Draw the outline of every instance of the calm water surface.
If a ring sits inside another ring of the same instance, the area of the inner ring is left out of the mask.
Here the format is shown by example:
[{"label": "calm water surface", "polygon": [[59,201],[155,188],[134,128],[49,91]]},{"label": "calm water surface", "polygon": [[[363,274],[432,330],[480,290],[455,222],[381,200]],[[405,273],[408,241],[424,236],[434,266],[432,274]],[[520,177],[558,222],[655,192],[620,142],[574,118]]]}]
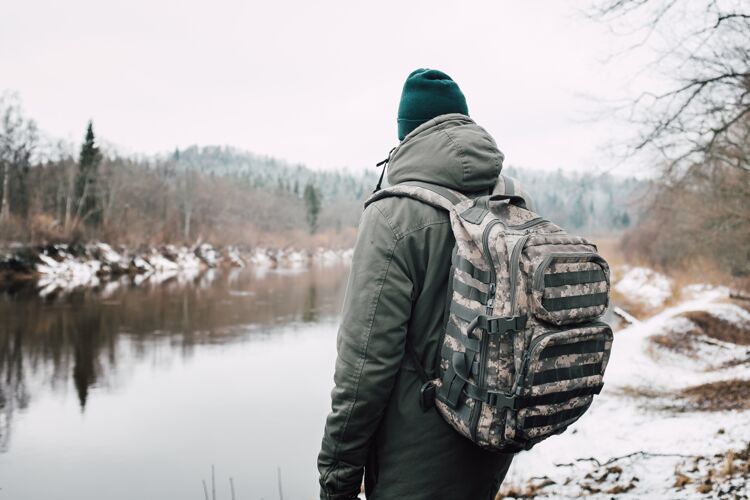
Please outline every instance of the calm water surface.
[{"label": "calm water surface", "polygon": [[90,290],[50,293],[42,298],[32,284],[0,294],[0,499],[16,500],[93,499],[203,499],[203,478],[210,484],[211,464],[216,466],[217,499],[230,499],[229,476],[233,478],[237,499],[277,499],[279,470],[285,500],[317,498],[316,457],[328,408],[335,354],[335,335],[348,267],[328,267],[294,271],[258,271],[208,272],[200,276],[132,286],[124,282]]}]

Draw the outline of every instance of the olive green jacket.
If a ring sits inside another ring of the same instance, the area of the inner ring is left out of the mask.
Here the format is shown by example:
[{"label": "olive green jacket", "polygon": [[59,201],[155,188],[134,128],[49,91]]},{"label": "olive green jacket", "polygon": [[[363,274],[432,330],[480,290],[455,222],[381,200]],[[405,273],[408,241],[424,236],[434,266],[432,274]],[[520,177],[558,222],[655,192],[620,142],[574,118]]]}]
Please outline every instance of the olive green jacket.
[{"label": "olive green jacket", "polygon": [[[436,374],[444,313],[453,240],[448,213],[412,199],[391,197],[374,202],[365,209],[359,227],[337,343],[338,350],[332,395],[332,410],[327,419],[318,465],[322,499],[352,499],[359,493],[364,472],[368,500],[417,499],[485,500],[493,496],[510,463],[510,456],[487,453],[449,427],[434,408],[424,413],[417,402],[421,380],[404,347],[408,336],[425,369]],[[392,153],[387,176],[391,185],[414,180],[430,182],[465,192],[489,193],[501,172],[503,157],[490,135],[465,115],[448,114],[429,121],[411,132]]]}]

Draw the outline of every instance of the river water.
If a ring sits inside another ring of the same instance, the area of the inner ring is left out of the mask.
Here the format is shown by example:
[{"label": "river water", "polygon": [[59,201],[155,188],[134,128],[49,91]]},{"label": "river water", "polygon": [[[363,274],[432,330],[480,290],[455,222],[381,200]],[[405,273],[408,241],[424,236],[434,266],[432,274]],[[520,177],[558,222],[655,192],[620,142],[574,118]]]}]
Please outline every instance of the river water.
[{"label": "river water", "polygon": [[201,275],[133,286],[120,282],[86,290],[40,296],[37,286],[30,284],[0,293],[0,500],[204,499],[203,479],[211,491],[211,467],[215,467],[216,499],[230,499],[230,476],[238,499],[278,499],[280,482],[285,500],[317,498],[316,458],[329,401],[335,355],[335,333],[348,270],[345,266],[282,271],[246,269],[223,273],[210,271]]},{"label": "river water", "polygon": [[204,479],[211,499],[211,470],[214,466],[217,500],[231,499],[230,476],[238,500],[280,499],[280,487],[285,500],[318,498],[316,459],[329,402],[335,356],[335,335],[348,272],[346,265],[294,270],[236,270],[154,280],[135,286],[125,281],[105,284],[97,288],[63,292],[30,283],[0,292],[0,500],[125,500],[204,499]]}]

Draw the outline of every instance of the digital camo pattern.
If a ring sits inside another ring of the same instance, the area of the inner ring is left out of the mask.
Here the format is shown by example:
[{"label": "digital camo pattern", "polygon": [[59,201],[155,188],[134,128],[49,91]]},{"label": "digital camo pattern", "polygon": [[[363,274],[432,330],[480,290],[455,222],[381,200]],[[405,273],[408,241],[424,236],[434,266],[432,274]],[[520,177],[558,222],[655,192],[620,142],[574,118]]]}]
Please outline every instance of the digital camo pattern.
[{"label": "digital camo pattern", "polygon": [[546,359],[541,359],[534,363],[534,369],[537,371],[544,371],[575,366],[581,364],[591,364],[602,363],[604,356],[603,352],[598,352],[596,353],[588,353],[564,355]]},{"label": "digital camo pattern", "polygon": [[562,392],[568,392],[577,389],[590,388],[598,385],[602,383],[602,375],[590,375],[592,376],[581,377],[574,379],[567,379],[555,382],[531,386],[527,394],[532,397],[544,396]]},{"label": "digital camo pattern", "polygon": [[481,282],[460,269],[454,269],[453,279],[459,281],[480,291],[480,292],[487,293],[489,289],[489,285]]},{"label": "digital camo pattern", "polygon": [[492,215],[501,220],[507,226],[514,226],[521,225],[539,217],[540,216],[528,210],[518,207],[507,202],[503,201],[498,203],[490,203],[490,210],[492,211]]},{"label": "digital camo pattern", "polygon": [[[449,424],[457,431],[465,437],[471,439],[471,434],[469,428],[470,422],[464,419],[455,411],[437,398],[435,402],[438,411]],[[473,409],[474,407],[474,401],[468,398],[465,403]],[[438,381],[436,385],[438,392],[440,389],[440,382]]]},{"label": "digital camo pattern", "polygon": [[546,425],[530,427],[525,427],[524,422],[526,417],[537,416],[553,416],[561,412],[576,409],[585,410],[592,402],[593,396],[579,397],[573,398],[561,404],[540,406],[536,407],[523,409],[519,411],[519,419],[524,430],[523,432],[528,439],[534,439],[555,433],[557,430],[568,426],[580,417],[580,415],[565,419],[550,425]]},{"label": "digital camo pattern", "polygon": [[463,306],[471,309],[475,311],[477,315],[484,313],[484,305],[476,300],[470,299],[465,297],[456,291],[454,290],[452,298],[453,302],[454,302]]},{"label": "digital camo pattern", "polygon": [[545,275],[587,270],[592,270],[601,269],[601,264],[589,261],[579,262],[569,262],[553,261],[545,270]]},{"label": "digital camo pattern", "polygon": [[563,285],[554,287],[547,287],[543,289],[543,298],[557,298],[604,293],[608,291],[608,283],[605,281],[597,281],[593,282],[580,284]]},{"label": "digital camo pattern", "polygon": [[[365,202],[365,207],[377,200],[388,197],[397,196],[408,197],[413,198],[434,206],[448,210],[452,208],[452,203],[444,197],[428,189],[417,186],[399,184],[378,191],[370,196]],[[468,199],[462,193],[445,188],[441,188],[452,193],[461,200]]]},{"label": "digital camo pattern", "polygon": [[[542,300],[609,292],[609,267],[596,253],[596,246],[584,238],[569,235],[551,223],[536,223],[537,214],[507,203],[490,203],[490,210],[479,220],[466,221],[459,215],[474,205],[474,200],[466,199],[454,207],[446,205],[446,199],[422,187],[396,185],[374,195],[368,202],[387,196],[409,196],[449,211],[458,255],[480,271],[476,276],[494,274],[495,294],[488,303],[479,302],[477,292],[467,291],[473,297],[466,297],[454,288],[451,300],[476,315],[510,317],[516,315],[527,315],[526,327],[522,331],[490,336],[480,328],[471,334],[473,338],[484,339],[483,352],[471,356],[481,361],[479,372],[469,368],[468,382],[483,390],[516,395],[524,402],[519,410],[499,407],[462,395],[456,408],[436,399],[436,410],[461,434],[486,448],[501,451],[514,451],[529,447],[551,435],[560,432],[577,419],[593,400],[592,394],[565,398],[557,397],[552,405],[548,396],[589,388],[598,388],[602,382],[612,344],[612,330],[600,323],[586,323],[602,315],[605,306],[576,307],[552,312],[543,309]],[[460,339],[446,333],[441,351],[440,378],[435,381],[439,394],[446,374],[455,373],[452,366],[454,353],[466,353],[465,341],[468,321],[451,312],[448,320],[458,328]],[[543,274],[570,273],[603,269],[606,279],[589,283],[575,283],[546,288]],[[465,271],[453,268],[453,281],[487,294],[491,286]]]}]

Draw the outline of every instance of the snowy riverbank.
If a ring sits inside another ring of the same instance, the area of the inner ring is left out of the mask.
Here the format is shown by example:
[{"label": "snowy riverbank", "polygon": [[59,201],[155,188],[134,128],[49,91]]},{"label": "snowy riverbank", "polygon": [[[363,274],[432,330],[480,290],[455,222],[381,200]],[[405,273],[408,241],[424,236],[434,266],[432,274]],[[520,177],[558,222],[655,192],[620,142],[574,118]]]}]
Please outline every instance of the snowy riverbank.
[{"label": "snowy riverbank", "polygon": [[[506,497],[576,498],[582,496],[597,498],[748,498],[750,493],[750,315],[746,305],[729,301],[729,291],[725,288],[693,285],[677,291],[678,303],[616,332],[612,356],[605,378],[605,388],[586,415],[561,436],[555,436],[517,457],[503,488]],[[624,274],[619,291],[634,294],[651,307],[663,302],[670,282],[662,276],[635,267]]]},{"label": "snowy riverbank", "polygon": [[147,282],[159,283],[175,277],[193,278],[208,270],[218,268],[240,268],[250,265],[256,268],[299,268],[311,265],[331,265],[348,263],[351,259],[352,249],[342,250],[319,248],[312,251],[289,248],[281,249],[260,248],[240,249],[233,247],[216,248],[206,243],[191,247],[170,245],[137,250],[125,248],[114,248],[105,243],[95,243],[90,245],[72,246],[62,244],[39,247],[29,247],[13,245],[0,249],[0,280],[8,283],[24,280],[36,281],[41,291],[68,290],[84,287],[96,287],[103,283],[129,277],[135,286]]}]

